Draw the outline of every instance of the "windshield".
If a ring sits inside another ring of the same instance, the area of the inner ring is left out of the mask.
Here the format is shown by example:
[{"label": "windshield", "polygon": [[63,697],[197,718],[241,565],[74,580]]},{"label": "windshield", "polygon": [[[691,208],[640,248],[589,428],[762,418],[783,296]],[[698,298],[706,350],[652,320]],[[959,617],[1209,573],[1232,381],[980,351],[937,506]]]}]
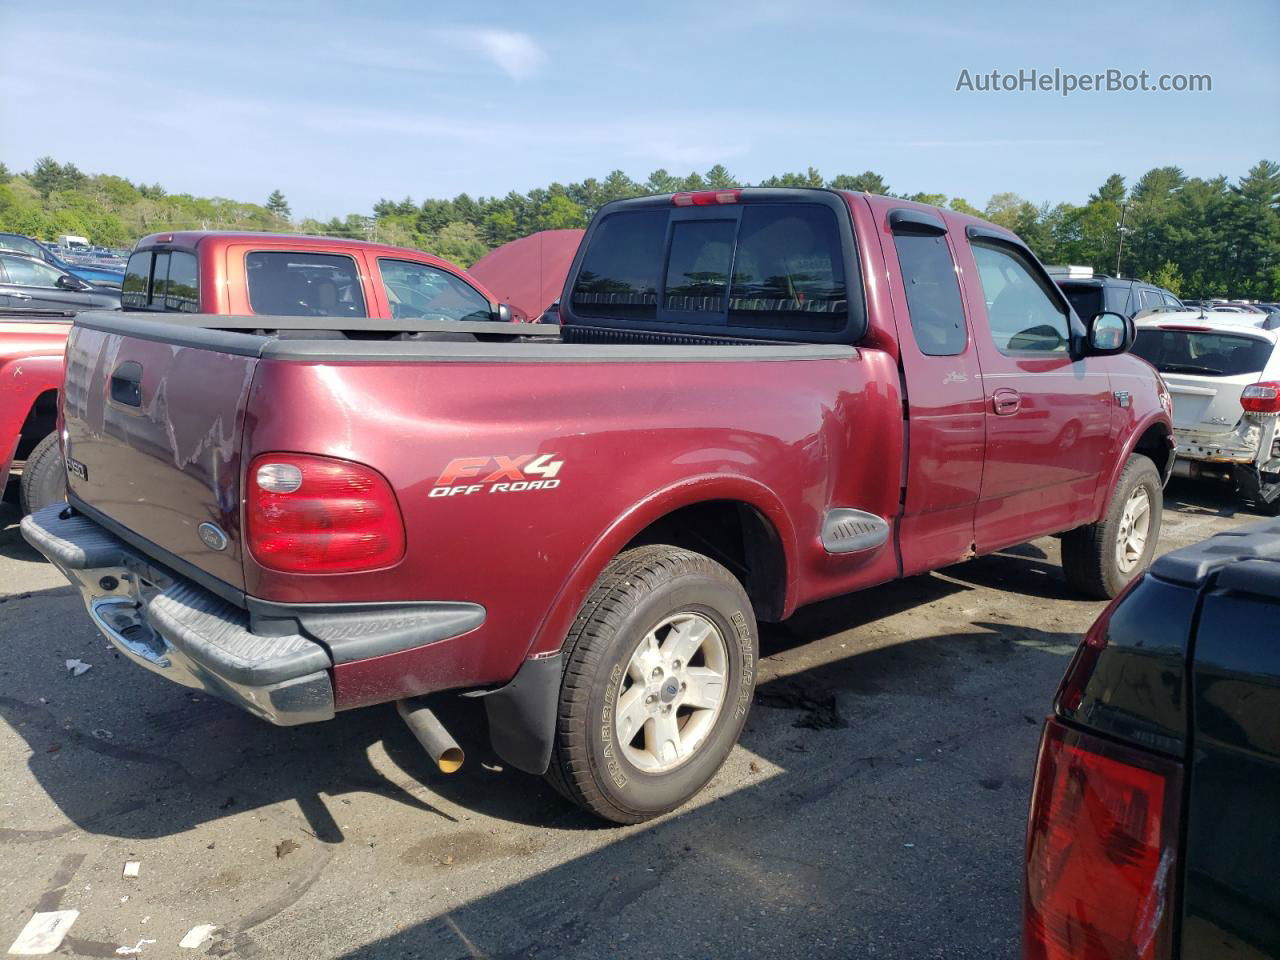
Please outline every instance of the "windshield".
[{"label": "windshield", "polygon": [[1261,373],[1274,349],[1270,341],[1244,335],[1149,328],[1139,330],[1132,352],[1151,363],[1160,371],[1166,373],[1185,373],[1209,376],[1234,376]]}]

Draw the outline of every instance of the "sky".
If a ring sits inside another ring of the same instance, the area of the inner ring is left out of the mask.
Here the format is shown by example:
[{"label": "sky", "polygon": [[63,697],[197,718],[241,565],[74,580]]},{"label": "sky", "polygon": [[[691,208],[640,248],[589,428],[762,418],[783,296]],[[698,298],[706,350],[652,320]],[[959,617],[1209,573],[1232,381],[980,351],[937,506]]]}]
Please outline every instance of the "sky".
[{"label": "sky", "polygon": [[[640,181],[659,166],[680,175],[721,163],[745,182],[814,165],[825,176],[876,170],[897,193],[940,193],[982,206],[995,192],[1012,191],[1037,202],[1082,202],[1113,171],[1133,181],[1150,167],[1175,164],[1191,176],[1241,175],[1261,158],[1280,160],[1280,0],[1044,3],[838,2],[823,0],[658,3],[344,2],[98,2],[0,0],[0,162],[25,171],[39,155],[181,192],[262,202],[275,187],[284,191],[296,217],[367,213],[378,198],[499,195],[623,170]],[[986,92],[956,89],[963,74],[1071,71],[1211,75],[1210,92]]]}]

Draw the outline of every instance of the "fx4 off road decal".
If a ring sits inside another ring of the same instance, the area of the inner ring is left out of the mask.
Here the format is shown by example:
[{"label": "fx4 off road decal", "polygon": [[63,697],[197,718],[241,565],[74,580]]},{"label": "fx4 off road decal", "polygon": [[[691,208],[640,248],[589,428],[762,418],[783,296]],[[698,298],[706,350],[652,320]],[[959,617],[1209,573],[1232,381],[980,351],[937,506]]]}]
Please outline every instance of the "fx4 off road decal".
[{"label": "fx4 off road decal", "polygon": [[[429,496],[435,498],[472,495],[478,493],[499,494],[552,489],[559,486],[560,480],[557,475],[564,463],[552,454],[527,454],[513,457],[502,456],[454,458],[443,470]],[[459,479],[470,481],[458,484]]]}]

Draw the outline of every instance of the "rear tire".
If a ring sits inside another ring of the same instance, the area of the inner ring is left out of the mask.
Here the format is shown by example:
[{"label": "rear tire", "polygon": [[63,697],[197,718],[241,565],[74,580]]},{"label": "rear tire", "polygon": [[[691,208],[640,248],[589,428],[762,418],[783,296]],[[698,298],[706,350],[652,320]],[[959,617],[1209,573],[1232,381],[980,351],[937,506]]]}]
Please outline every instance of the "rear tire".
[{"label": "rear tire", "polygon": [[723,566],[702,555],[671,546],[655,545],[627,550],[610,563],[590,593],[567,636],[553,757],[546,778],[564,796],[596,815],[618,823],[639,823],[677,808],[694,796],[716,773],[738,740],[753,697],[758,651],[757,626],[750,602],[740,583]]},{"label": "rear tire", "polygon": [[1150,459],[1140,454],[1134,454],[1129,459],[1113,491],[1106,513],[1101,521],[1072,530],[1062,537],[1062,565],[1066,581],[1076,591],[1098,599],[1112,599],[1133,579],[1144,571],[1152,562],[1160,534],[1163,500],[1163,489],[1159,471]]},{"label": "rear tire", "polygon": [[65,467],[56,433],[51,433],[42,439],[34,448],[28,458],[20,481],[19,492],[21,510],[24,515],[35,511],[52,503],[63,501],[66,497]]}]

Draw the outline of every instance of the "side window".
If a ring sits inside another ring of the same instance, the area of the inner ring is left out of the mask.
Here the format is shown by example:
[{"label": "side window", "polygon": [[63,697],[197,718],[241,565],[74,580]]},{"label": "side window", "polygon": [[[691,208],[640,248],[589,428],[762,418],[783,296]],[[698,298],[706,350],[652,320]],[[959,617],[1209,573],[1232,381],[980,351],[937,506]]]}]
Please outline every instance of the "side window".
[{"label": "side window", "polygon": [[122,308],[126,310],[141,310],[146,308],[147,302],[152,256],[152,251],[147,250],[133,253],[128,260],[122,285],[121,298]]},{"label": "side window", "polygon": [[1169,294],[1164,294],[1163,298],[1166,305],[1177,308],[1181,308],[1182,306],[1181,302],[1175,297]]},{"label": "side window", "polygon": [[914,338],[922,353],[932,356],[954,356],[964,352],[967,342],[967,333],[953,259],[944,236],[896,231],[894,238],[905,286],[907,301]]},{"label": "side window", "polygon": [[772,327],[808,331],[842,330],[848,322],[849,306],[839,229],[832,209],[815,204],[752,204],[743,209],[734,264],[728,318],[730,326]]},{"label": "side window", "polygon": [[1164,305],[1164,300],[1163,296],[1158,290],[1151,288],[1143,288],[1142,293],[1142,302],[1141,309],[1148,310]]},{"label": "side window", "polygon": [[19,285],[48,288],[55,288],[61,273],[57,270],[40,261],[23,257],[4,257],[6,271],[10,283]]},{"label": "side window", "polygon": [[491,308],[488,300],[466,282],[446,271],[422,263],[391,259],[379,259],[379,267],[393,318],[423,317],[455,320],[482,321],[491,319]]},{"label": "side window", "polygon": [[253,313],[261,315],[366,317],[367,313],[359,276],[354,259],[345,255],[302,252],[263,251],[247,253],[246,258],[247,283],[250,303]]},{"label": "side window", "polygon": [[1069,344],[1069,329],[1067,316],[1020,256],[1002,245],[974,242],[972,247],[986,304],[991,335],[998,350],[1006,354],[1028,353],[1066,354]]}]

